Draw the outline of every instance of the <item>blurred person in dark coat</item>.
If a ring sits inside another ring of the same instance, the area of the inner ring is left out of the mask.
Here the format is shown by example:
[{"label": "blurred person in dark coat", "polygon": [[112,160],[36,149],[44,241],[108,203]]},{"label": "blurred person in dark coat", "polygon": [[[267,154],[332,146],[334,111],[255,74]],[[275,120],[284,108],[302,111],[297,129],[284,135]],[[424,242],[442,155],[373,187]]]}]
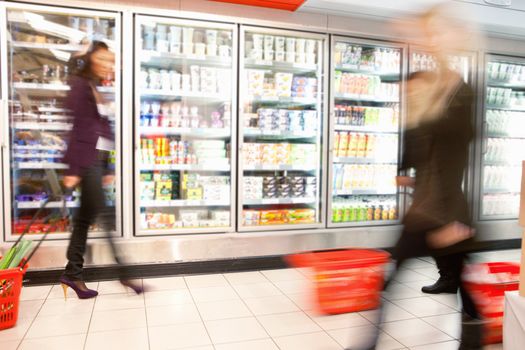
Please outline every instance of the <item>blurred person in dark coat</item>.
[{"label": "blurred person in dark coat", "polygon": [[88,299],[98,295],[97,291],[88,289],[83,280],[83,266],[89,229],[97,220],[107,235],[115,261],[120,265],[121,283],[125,286],[132,288],[136,293],[142,293],[142,287],[124,278],[124,268],[118,255],[111,232],[114,228],[115,211],[107,205],[104,191],[104,187],[114,182],[114,175],[109,163],[110,153],[114,148],[114,138],[109,119],[109,111],[103,96],[97,90],[100,81],[112,75],[115,63],[115,56],[105,42],[94,41],[90,46],[88,52],[82,55],[73,57],[71,62],[73,74],[69,82],[70,86],[70,91],[66,99],[66,106],[72,114],[73,120],[73,126],[69,137],[67,150],[63,161],[68,165],[63,181],[65,187],[71,189],[79,186],[81,190],[80,207],[74,218],[73,229],[67,251],[68,262],[60,281],[63,287],[65,297],[67,288],[72,288],[80,299]]}]

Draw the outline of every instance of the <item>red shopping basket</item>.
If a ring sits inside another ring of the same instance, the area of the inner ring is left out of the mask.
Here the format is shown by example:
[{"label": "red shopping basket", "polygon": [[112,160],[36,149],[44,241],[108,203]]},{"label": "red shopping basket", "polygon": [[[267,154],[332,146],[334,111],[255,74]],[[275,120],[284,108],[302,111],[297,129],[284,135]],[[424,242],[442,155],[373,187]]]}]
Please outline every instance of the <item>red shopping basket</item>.
[{"label": "red shopping basket", "polygon": [[28,266],[23,261],[22,266],[26,265],[23,269],[19,267],[5,270],[0,270],[0,330],[10,328],[15,326],[18,318],[19,304],[19,300],[22,287],[23,276]]},{"label": "red shopping basket", "polygon": [[372,309],[379,307],[380,301],[380,294],[383,288],[384,280],[384,266],[389,260],[390,256],[387,252],[376,250],[345,249],[337,250],[310,252],[292,255],[287,258],[291,265],[297,267],[309,267],[314,269],[315,275],[316,297],[319,311],[328,314],[336,314],[354,312]]},{"label": "red shopping basket", "polygon": [[519,289],[519,283],[520,265],[517,263],[499,262],[493,262],[489,263],[477,264],[467,266],[463,277],[466,288],[471,295],[481,315],[487,322],[485,328],[485,336],[484,340],[485,344],[494,344],[502,342],[503,321],[504,309],[504,295],[506,291],[514,291]]}]

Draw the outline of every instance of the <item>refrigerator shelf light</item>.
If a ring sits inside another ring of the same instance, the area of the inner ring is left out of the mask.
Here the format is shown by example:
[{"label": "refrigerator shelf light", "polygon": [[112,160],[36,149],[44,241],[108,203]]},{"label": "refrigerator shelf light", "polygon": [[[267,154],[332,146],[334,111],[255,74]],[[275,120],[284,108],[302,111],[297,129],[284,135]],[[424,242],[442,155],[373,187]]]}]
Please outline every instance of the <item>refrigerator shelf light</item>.
[{"label": "refrigerator shelf light", "polygon": [[173,135],[190,136],[212,138],[223,138],[231,136],[231,132],[229,128],[181,128],[159,127],[150,127],[140,126],[140,134],[145,136],[154,135]]},{"label": "refrigerator shelf light", "polygon": [[318,137],[316,133],[309,131],[292,131],[270,130],[266,130],[254,128],[246,128],[243,132],[244,136],[248,136],[266,138],[284,139],[305,138],[311,138]]},{"label": "refrigerator shelf light", "polygon": [[317,167],[309,165],[275,165],[271,164],[265,165],[267,164],[259,164],[255,165],[248,165],[244,167],[244,171],[259,171],[257,170],[264,171],[316,171]]},{"label": "refrigerator shelf light", "polygon": [[334,128],[337,131],[350,131],[366,133],[396,133],[396,134],[400,131],[396,128],[385,128],[378,125],[379,126],[373,126],[347,125],[343,125],[339,124],[341,125],[335,125]]},{"label": "refrigerator shelf light", "polygon": [[315,204],[317,200],[315,197],[311,198],[306,197],[302,198],[273,198],[251,199],[244,199],[243,202],[244,205],[262,205],[285,204]]},{"label": "refrigerator shelf light", "polygon": [[387,103],[399,103],[399,98],[379,97],[378,97],[367,95],[347,94],[339,93],[334,95],[336,100],[360,101],[366,102]]},{"label": "refrigerator shelf light", "polygon": [[354,190],[338,190],[334,191],[334,195],[336,196],[355,195],[395,195],[398,193],[394,190],[395,191],[391,191],[385,190],[387,191],[375,190],[371,189],[365,190],[367,189],[361,190],[358,189]]},{"label": "refrigerator shelf light", "polygon": [[193,54],[176,54],[165,52],[167,53],[148,50],[142,50],[141,57],[141,64],[147,66],[156,66],[169,67],[175,64],[178,65],[188,65],[197,64],[206,66],[223,67],[230,67],[232,63],[232,57],[212,56],[206,55],[202,56]]},{"label": "refrigerator shelf light", "polygon": [[230,165],[216,165],[209,163],[211,164],[143,164],[141,167],[141,171],[198,171],[221,172],[225,172],[230,171]]},{"label": "refrigerator shelf light", "polygon": [[230,206],[230,201],[222,199],[223,200],[141,200],[141,207],[201,207],[206,206],[204,207],[215,206]]},{"label": "refrigerator shelf light", "polygon": [[17,162],[17,168],[20,169],[68,169],[68,165],[66,164],[61,163],[39,162]]},{"label": "refrigerator shelf light", "polygon": [[[25,90],[32,94],[35,94],[47,92],[66,92],[70,90],[70,86],[66,84],[56,83],[32,83],[20,82],[16,82],[12,84],[13,88],[20,90]],[[102,93],[112,94],[116,92],[114,87],[100,86],[96,89]]]},{"label": "refrigerator shelf light", "polygon": [[334,163],[355,164],[398,164],[397,160],[391,160],[393,159],[387,160],[370,158],[358,157],[334,157],[334,160],[333,158]]}]

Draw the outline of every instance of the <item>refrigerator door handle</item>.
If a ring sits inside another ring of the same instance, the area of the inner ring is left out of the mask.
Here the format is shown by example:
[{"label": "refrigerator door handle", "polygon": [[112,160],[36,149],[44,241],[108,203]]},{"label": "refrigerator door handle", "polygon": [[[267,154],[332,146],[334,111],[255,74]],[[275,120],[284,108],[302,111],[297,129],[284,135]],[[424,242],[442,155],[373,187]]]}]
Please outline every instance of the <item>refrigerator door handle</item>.
[{"label": "refrigerator door handle", "polygon": [[6,105],[7,107],[7,102],[5,99],[1,99],[3,100],[0,100],[0,109],[1,107],[0,116],[0,143],[1,149],[7,148],[8,132],[8,122],[6,119],[8,115]]}]

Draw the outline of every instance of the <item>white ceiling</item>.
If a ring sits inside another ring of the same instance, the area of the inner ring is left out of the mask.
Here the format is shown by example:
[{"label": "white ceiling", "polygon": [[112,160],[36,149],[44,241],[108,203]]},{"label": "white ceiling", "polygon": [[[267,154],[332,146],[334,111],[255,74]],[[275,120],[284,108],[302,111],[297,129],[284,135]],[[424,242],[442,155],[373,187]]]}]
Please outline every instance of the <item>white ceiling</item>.
[{"label": "white ceiling", "polygon": [[447,2],[452,5],[455,9],[454,13],[461,17],[467,18],[477,23],[484,28],[489,31],[506,35],[525,35],[525,0],[512,0],[512,5],[508,7],[498,7],[489,5],[483,0],[307,0],[303,6],[298,10],[302,12],[312,12],[346,16],[353,16],[372,17],[376,19],[387,18],[397,18],[419,12],[433,5],[443,2]]}]

